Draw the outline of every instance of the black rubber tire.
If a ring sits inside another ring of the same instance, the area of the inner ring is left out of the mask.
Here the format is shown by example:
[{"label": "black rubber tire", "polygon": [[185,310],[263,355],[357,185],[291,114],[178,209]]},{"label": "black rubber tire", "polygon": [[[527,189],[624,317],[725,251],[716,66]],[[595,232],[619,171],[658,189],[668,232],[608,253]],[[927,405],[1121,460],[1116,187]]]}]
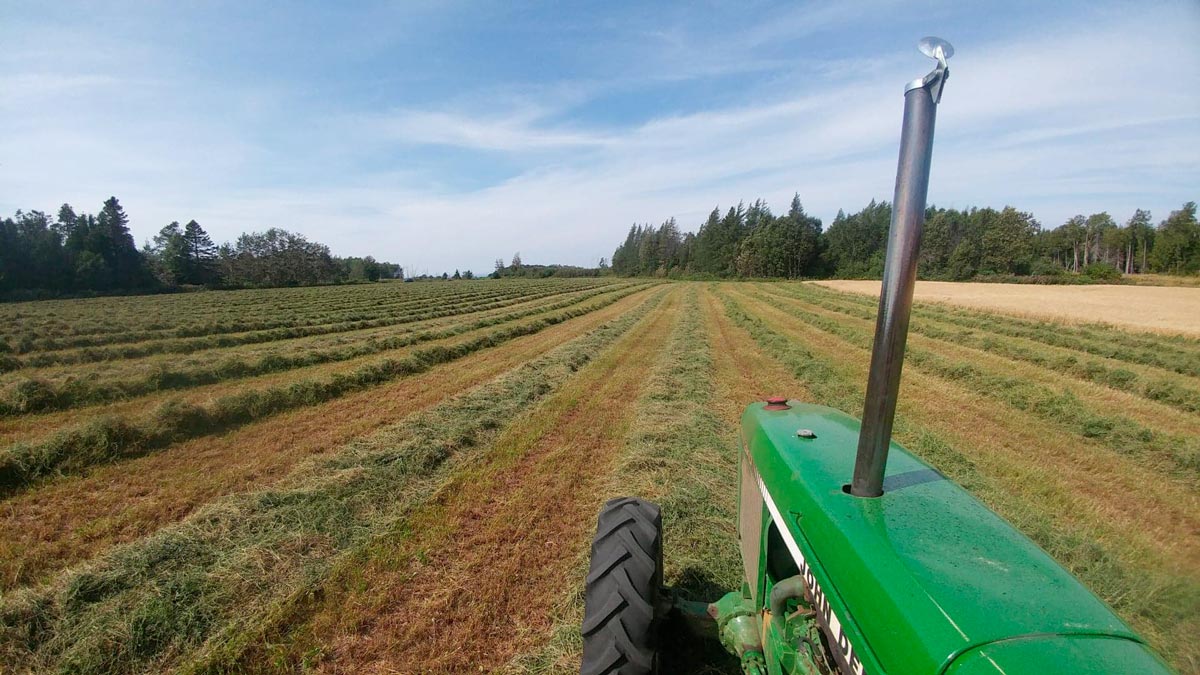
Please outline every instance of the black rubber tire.
[{"label": "black rubber tire", "polygon": [[662,523],[660,507],[648,501],[627,497],[610,500],[600,512],[591,550],[590,569],[586,580],[585,613],[582,626],[583,648],[581,675],[645,675],[657,672],[658,620],[656,613],[662,579]]}]

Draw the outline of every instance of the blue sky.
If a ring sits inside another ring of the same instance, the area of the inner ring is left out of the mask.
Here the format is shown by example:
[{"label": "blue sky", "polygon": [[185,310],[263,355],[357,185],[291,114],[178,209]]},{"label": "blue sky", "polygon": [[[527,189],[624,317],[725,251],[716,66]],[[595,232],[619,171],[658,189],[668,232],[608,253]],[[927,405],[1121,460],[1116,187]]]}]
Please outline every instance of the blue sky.
[{"label": "blue sky", "polygon": [[241,2],[29,3],[7,1],[0,15],[0,211],[53,210],[64,201],[91,212],[110,194],[122,199],[139,243],[172,220],[196,219],[219,241],[271,225],[299,231],[345,255],[376,255],[418,271],[489,270],[494,259],[520,251],[525,261],[588,264],[610,254],[631,223],[675,219],[693,230],[712,207],[763,197],[779,212],[798,191],[808,210],[829,223],[839,208],[856,211],[873,198],[891,198],[904,83],[930,69],[914,44],[927,33],[945,36],[958,50],[939,116],[929,200],[941,206],[1018,206],[1052,227],[1074,214],[1107,210],[1122,222],[1137,208],[1149,208],[1157,221],[1200,192],[1200,2],[1113,4],[1100,2],[630,3],[249,3]]}]

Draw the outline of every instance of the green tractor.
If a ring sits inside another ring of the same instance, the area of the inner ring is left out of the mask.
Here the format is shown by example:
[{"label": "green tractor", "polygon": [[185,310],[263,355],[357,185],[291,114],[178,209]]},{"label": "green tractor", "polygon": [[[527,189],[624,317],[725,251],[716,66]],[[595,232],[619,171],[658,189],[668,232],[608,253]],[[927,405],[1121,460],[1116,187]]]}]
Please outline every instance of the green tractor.
[{"label": "green tractor", "polygon": [[742,587],[709,604],[684,601],[662,585],[663,542],[659,507],[637,498],[613,499],[600,512],[586,587],[582,675],[654,673],[658,667],[659,628],[668,614],[678,613],[718,637],[748,675],[810,674],[977,675],[1068,673],[1169,674],[1169,668],[1113,611],[1035,544],[953,482],[890,440],[906,339],[926,197],[935,116],[953,48],[942,39],[925,38],[920,49],[938,62],[930,74],[907,85],[899,164],[883,284],[862,422],[835,409],[776,398],[750,405],[742,416],[738,531],[745,576]]}]

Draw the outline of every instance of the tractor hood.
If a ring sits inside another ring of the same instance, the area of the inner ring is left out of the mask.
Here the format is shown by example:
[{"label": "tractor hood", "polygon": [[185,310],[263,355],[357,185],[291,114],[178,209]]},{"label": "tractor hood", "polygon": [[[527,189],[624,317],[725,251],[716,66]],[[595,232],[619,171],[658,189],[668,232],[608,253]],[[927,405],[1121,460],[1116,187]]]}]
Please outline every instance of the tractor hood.
[{"label": "tractor hood", "polygon": [[997,675],[1032,672],[1048,673],[1067,672],[1077,675],[1109,675],[1113,673],[1160,673],[1162,667],[1146,646],[1138,642],[1117,638],[1073,635],[1069,636],[1036,636],[1018,639],[1010,639],[975,648],[956,658],[946,671],[946,675]]},{"label": "tractor hood", "polygon": [[867,672],[974,675],[981,673],[1108,672],[1170,673],[1138,636],[1103,603],[1039,547],[957,485],[893,442],[881,498],[856,498],[844,491],[853,471],[860,422],[830,407],[789,402],[790,408],[752,404],[743,415],[742,434],[746,452],[766,493],[765,498],[789,547],[804,559],[800,569],[815,582],[818,607],[842,633],[832,639]]}]

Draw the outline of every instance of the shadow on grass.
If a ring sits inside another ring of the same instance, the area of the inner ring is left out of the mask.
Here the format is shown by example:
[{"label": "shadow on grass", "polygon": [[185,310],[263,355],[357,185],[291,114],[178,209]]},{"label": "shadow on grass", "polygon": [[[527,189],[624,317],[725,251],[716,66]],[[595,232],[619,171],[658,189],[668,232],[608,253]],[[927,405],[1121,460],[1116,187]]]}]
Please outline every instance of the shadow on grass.
[{"label": "shadow on grass", "polygon": [[[660,637],[660,675],[710,675],[723,674],[736,675],[741,672],[738,661],[721,646],[715,634],[715,624],[711,627],[709,635],[697,633],[692,625],[677,611],[673,611],[662,623]],[[690,567],[681,572],[674,589],[685,600],[709,602],[716,600],[732,589],[719,585],[711,575],[701,568]]]}]

